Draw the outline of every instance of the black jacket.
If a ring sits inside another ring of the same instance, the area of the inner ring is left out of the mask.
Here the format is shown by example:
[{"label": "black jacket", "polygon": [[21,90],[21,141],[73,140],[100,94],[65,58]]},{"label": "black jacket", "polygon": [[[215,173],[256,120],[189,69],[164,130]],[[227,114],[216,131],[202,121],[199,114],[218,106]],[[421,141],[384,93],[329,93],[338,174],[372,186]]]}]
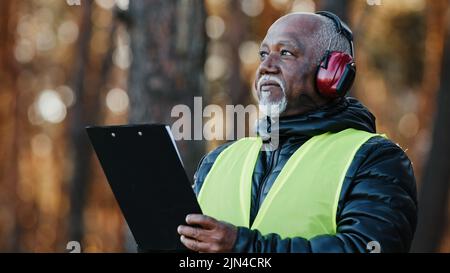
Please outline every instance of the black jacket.
[{"label": "black jacket", "polygon": [[[233,251],[238,252],[367,252],[368,242],[376,241],[380,244],[382,252],[405,252],[409,250],[416,226],[417,214],[416,184],[410,160],[399,146],[382,137],[375,136],[361,146],[347,172],[340,195],[336,217],[337,228],[336,235],[320,235],[309,240],[299,237],[282,239],[276,233],[263,236],[260,232],[243,227],[238,227],[238,235]],[[345,98],[333,104],[303,115],[292,116],[280,119],[279,128],[280,141],[278,149],[272,152],[260,152],[253,175],[250,218],[251,224],[254,220],[259,209],[277,176],[291,155],[306,141],[313,136],[327,132],[336,132],[349,128],[375,132],[375,118],[363,105],[353,98]],[[231,142],[220,146],[202,158],[194,178],[194,191],[198,194],[205,179],[216,158]]]}]

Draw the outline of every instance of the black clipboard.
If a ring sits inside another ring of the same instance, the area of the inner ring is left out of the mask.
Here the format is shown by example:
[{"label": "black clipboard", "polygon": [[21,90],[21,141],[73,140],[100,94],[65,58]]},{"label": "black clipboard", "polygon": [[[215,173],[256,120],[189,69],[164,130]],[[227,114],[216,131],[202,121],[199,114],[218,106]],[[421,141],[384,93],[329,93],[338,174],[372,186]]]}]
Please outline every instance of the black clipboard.
[{"label": "black clipboard", "polygon": [[161,124],[145,124],[143,125],[100,126],[86,127],[87,132],[110,186],[134,237],[141,251],[165,251],[174,252],[187,250],[181,242],[177,229],[178,225],[185,224],[185,216],[190,213],[201,213],[201,210],[182,164],[181,158],[170,130],[169,126]]}]

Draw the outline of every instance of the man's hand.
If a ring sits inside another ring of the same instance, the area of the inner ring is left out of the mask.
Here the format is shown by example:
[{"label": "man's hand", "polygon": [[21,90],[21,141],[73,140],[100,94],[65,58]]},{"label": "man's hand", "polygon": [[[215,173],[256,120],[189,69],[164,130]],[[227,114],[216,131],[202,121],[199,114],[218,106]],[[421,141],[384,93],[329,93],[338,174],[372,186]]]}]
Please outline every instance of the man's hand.
[{"label": "man's hand", "polygon": [[[225,222],[218,221],[211,217],[199,214],[191,214],[186,217],[186,223],[192,226],[181,225],[177,228],[178,232],[181,236],[181,242],[188,248],[194,251],[201,252],[231,252],[233,248],[237,235],[237,227]],[[192,225],[196,225],[198,227],[193,227]]]}]

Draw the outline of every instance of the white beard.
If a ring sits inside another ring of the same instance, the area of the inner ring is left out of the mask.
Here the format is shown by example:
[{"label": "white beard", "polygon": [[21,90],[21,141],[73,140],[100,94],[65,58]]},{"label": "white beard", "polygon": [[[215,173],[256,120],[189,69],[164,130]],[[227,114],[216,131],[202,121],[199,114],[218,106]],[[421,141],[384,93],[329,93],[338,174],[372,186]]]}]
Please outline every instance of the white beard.
[{"label": "white beard", "polygon": [[[259,104],[259,109],[262,114],[269,117],[273,118],[277,118],[286,110],[287,104],[287,100],[286,96],[285,85],[283,81],[276,77],[272,76],[265,75],[258,80],[257,87],[260,93]],[[282,98],[275,101],[270,98],[271,92],[261,92],[261,84],[266,80],[272,80],[276,81],[279,85],[281,89],[282,93]]]},{"label": "white beard", "polygon": [[270,97],[270,93],[266,92],[262,92],[261,97],[259,103],[259,110],[266,116],[268,116],[272,118],[278,118],[282,112],[283,113],[286,109],[287,105],[287,101],[285,93],[283,91],[283,95],[281,99],[276,101],[272,101],[269,97]]},{"label": "white beard", "polygon": [[[279,124],[279,118],[280,114],[286,110],[287,105],[287,101],[286,90],[284,82],[280,79],[274,76],[265,75],[259,79],[257,85],[257,89],[260,95],[259,100],[259,118],[256,122],[257,132],[260,137],[265,141],[270,141],[264,143],[262,149],[266,151],[272,151],[278,148],[279,140],[279,132],[278,128]],[[268,81],[273,80],[280,86],[282,93],[281,98],[273,99],[271,98],[272,92],[262,92],[261,88],[264,81]]]}]

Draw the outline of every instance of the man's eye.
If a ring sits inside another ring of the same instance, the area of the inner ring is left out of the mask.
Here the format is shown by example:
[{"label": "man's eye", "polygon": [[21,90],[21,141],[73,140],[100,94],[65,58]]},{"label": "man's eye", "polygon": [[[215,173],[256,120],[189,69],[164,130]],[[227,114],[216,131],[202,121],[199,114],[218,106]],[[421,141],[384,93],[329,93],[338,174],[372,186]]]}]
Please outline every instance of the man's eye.
[{"label": "man's eye", "polygon": [[268,53],[264,51],[261,51],[259,52],[260,58],[265,58],[268,54]]},{"label": "man's eye", "polygon": [[286,50],[281,50],[281,55],[284,56],[293,56],[293,55],[290,51]]}]

